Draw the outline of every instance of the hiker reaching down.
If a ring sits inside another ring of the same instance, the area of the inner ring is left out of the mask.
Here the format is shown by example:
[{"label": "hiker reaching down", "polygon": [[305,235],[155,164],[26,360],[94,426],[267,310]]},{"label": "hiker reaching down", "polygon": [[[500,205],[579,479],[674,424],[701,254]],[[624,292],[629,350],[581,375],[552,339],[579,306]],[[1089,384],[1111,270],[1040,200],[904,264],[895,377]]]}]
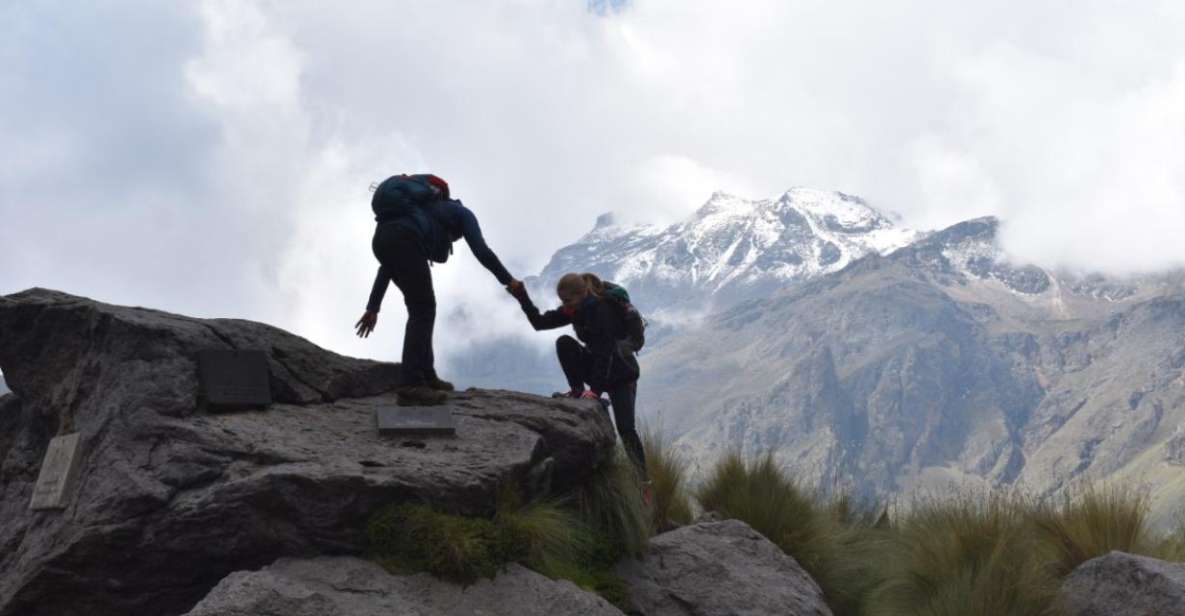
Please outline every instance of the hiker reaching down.
[{"label": "hiker reaching down", "polygon": [[603,282],[593,274],[568,273],[562,277],[556,287],[561,307],[543,313],[534,305],[522,285],[508,286],[507,290],[519,300],[522,309],[536,331],[572,325],[579,341],[567,335],[557,338],[556,345],[558,358],[569,385],[568,397],[599,400],[602,393],[608,394],[617,431],[629,456],[644,482],[646,477],[646,465],[642,444],[636,429],[635,405],[640,368],[635,354],[644,342],[641,327],[641,318],[628,300],[628,295],[622,300],[623,289]]},{"label": "hiker reaching down", "polygon": [[377,186],[371,202],[377,224],[372,243],[372,250],[380,265],[376,274],[365,312],[355,325],[359,337],[367,337],[376,327],[378,314],[389,283],[393,282],[403,294],[408,316],[403,344],[399,394],[399,405],[434,405],[443,403],[454,386],[439,378],[434,368],[433,335],[436,307],[429,261],[444,263],[451,254],[453,241],[464,238],[476,258],[507,288],[521,288],[522,283],[511,276],[484,240],[476,216],[458,200],[450,199],[448,183],[433,175],[400,175],[389,178]]}]

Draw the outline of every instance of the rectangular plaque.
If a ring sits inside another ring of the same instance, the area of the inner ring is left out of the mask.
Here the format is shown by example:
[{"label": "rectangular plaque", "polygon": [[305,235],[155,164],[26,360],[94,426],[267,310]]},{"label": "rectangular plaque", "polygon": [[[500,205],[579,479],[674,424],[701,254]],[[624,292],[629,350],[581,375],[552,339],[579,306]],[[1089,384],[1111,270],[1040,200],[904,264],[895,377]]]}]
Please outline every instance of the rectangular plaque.
[{"label": "rectangular plaque", "polygon": [[270,372],[266,354],[259,350],[209,350],[198,353],[199,383],[202,397],[210,407],[234,408],[259,407],[270,405],[272,401],[270,382]]},{"label": "rectangular plaque", "polygon": [[79,432],[55,437],[49,443],[33,493],[29,508],[33,510],[62,509],[66,508],[69,493],[78,475],[81,456],[79,452],[80,438]]},{"label": "rectangular plaque", "polygon": [[377,409],[375,415],[377,427],[380,435],[385,436],[446,436],[455,434],[456,426],[453,416],[447,408],[435,407],[402,407],[391,409]]}]

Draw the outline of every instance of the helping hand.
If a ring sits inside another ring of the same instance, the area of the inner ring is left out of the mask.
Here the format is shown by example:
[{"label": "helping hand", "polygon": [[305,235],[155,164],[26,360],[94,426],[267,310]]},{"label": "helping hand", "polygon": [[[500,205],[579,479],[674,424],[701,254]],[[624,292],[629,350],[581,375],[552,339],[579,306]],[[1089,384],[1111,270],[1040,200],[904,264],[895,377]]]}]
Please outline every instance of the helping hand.
[{"label": "helping hand", "polygon": [[505,287],[507,292],[516,298],[521,299],[526,296],[526,291],[524,283],[520,280],[514,279]]},{"label": "helping hand", "polygon": [[378,314],[367,310],[362,317],[358,321],[355,325],[357,335],[362,338],[366,338],[376,328]]}]

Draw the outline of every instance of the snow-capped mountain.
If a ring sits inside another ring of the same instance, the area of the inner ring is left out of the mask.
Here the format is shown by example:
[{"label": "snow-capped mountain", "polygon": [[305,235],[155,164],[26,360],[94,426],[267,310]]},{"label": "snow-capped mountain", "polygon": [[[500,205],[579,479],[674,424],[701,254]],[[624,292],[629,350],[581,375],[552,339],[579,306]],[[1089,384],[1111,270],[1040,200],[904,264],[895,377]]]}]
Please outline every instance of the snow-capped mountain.
[{"label": "snow-capped mountain", "polygon": [[999,221],[981,217],[935,232],[892,254],[861,259],[848,267],[711,315],[711,326],[680,331],[643,360],[648,377],[639,407],[662,418],[677,450],[695,466],[738,448],[747,455],[770,452],[797,477],[882,498],[919,491],[1014,486],[1034,495],[1055,496],[1085,480],[1148,487],[1158,522],[1164,522],[1185,493],[1185,333],[1185,271],[1118,279],[1045,269],[1013,261],[998,245]]},{"label": "snow-capped mountain", "polygon": [[[643,355],[638,407],[643,421],[658,421],[695,472],[723,452],[769,453],[804,482],[845,488],[879,498],[952,487],[1017,487],[1037,495],[1058,495],[1081,479],[1153,486],[1151,501],[1161,522],[1185,490],[1185,271],[1120,279],[1042,268],[1011,259],[997,241],[1002,223],[991,217],[968,220],[937,231],[918,233],[901,228],[857,198],[831,192],[795,188],[775,200],[750,201],[718,193],[688,219],[668,227],[624,226],[605,215],[591,232],[557,253],[535,281],[549,286],[567,271],[592,271],[626,285],[651,323]],[[563,384],[553,353],[508,339],[470,349],[453,369],[462,383],[546,392]],[[704,319],[664,319],[682,309],[699,311]]]},{"label": "snow-capped mountain", "polygon": [[[647,354],[707,314],[749,299],[762,297],[835,271],[868,254],[886,254],[924,236],[896,225],[893,219],[869,206],[864,200],[844,193],[794,187],[774,199],[749,200],[718,191],[682,222],[666,226],[620,223],[612,213],[600,216],[592,230],[554,254],[539,275],[524,279],[540,307],[554,301],[554,285],[565,272],[592,272],[627,287],[632,299],[648,320]],[[518,338],[479,341],[451,354],[448,369],[465,385],[511,388],[540,393],[552,392],[563,380],[552,356]]]},{"label": "snow-capped mountain", "polygon": [[556,253],[536,280],[547,285],[569,271],[590,271],[628,287],[637,304],[653,313],[697,307],[705,301],[720,306],[722,299],[741,301],[790,284],[842,269],[855,259],[870,253],[886,254],[917,239],[920,234],[901,227],[857,197],[836,192],[794,187],[776,199],[750,200],[719,192],[684,221],[665,227],[617,224],[612,214],[601,215],[593,231]]}]

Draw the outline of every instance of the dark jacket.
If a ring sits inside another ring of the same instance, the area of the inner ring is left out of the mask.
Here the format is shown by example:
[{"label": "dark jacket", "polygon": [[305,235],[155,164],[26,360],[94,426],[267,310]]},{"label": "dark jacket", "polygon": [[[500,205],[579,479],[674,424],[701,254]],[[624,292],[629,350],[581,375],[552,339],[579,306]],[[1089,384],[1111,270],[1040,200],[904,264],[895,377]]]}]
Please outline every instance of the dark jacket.
[{"label": "dark jacket", "polygon": [[578,309],[570,312],[560,308],[541,313],[524,291],[519,297],[520,306],[535,330],[539,331],[572,325],[579,340],[584,343],[591,357],[591,366],[587,384],[596,392],[604,392],[619,384],[637,380],[640,375],[640,367],[627,339],[628,334],[621,310],[608,301],[590,295]]},{"label": "dark jacket", "polygon": [[[386,225],[397,225],[410,231],[416,237],[426,260],[432,255],[446,251],[451,252],[451,244],[463,237],[477,260],[504,285],[510,284],[513,278],[484,240],[477,218],[461,201],[453,199],[440,201],[427,209],[432,216],[408,216],[380,223]],[[380,265],[376,275],[367,307],[368,311],[379,312],[390,278]]]}]

